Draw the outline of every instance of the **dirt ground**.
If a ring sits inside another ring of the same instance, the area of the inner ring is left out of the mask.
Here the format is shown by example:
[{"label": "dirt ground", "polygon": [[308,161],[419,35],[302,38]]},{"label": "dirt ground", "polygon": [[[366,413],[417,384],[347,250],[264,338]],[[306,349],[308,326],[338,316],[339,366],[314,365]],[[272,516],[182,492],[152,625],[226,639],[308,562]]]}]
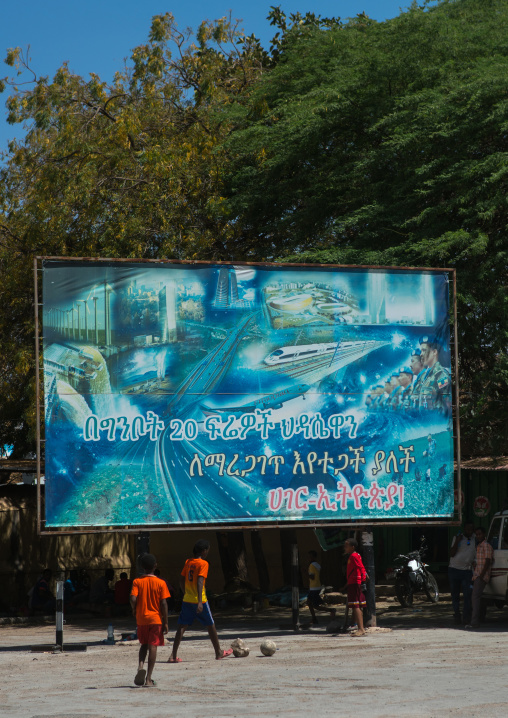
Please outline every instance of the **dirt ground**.
[{"label": "dirt ground", "polygon": [[[178,714],[191,718],[205,716],[259,716],[282,717],[353,716],[380,717],[405,716],[428,718],[444,716],[499,718],[508,714],[508,686],[506,665],[508,658],[508,611],[491,610],[480,630],[470,632],[452,624],[450,603],[445,600],[434,606],[421,600],[410,609],[402,609],[392,601],[378,605],[378,629],[362,638],[325,633],[326,619],[317,627],[294,633],[290,626],[290,611],[272,608],[259,613],[216,614],[217,627],[224,648],[235,638],[243,637],[252,651],[247,658],[229,658],[217,662],[205,631],[188,631],[181,646],[182,664],[167,664],[177,616],[170,617],[169,641],[159,651],[154,676],[158,684],[156,688],[138,688],[132,683],[137,667],[137,644],[105,645],[108,620],[86,620],[69,617],[63,632],[66,644],[87,643],[87,652],[33,653],[32,647],[55,642],[55,625],[0,625],[0,715],[10,718],[127,718],[134,716],[161,718]],[[258,647],[265,636],[274,639],[279,649],[273,657],[263,657]],[[115,637],[134,628],[131,618],[114,619]],[[308,620],[308,611],[303,610],[302,621]]]}]

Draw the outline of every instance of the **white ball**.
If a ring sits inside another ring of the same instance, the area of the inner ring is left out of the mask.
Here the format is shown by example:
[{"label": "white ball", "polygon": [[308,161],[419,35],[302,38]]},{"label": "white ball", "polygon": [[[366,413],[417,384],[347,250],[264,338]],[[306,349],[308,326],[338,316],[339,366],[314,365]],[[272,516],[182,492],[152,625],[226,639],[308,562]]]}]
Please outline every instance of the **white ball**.
[{"label": "white ball", "polygon": [[276,652],[277,648],[275,642],[269,639],[264,639],[260,646],[261,653],[266,656],[272,656]]}]

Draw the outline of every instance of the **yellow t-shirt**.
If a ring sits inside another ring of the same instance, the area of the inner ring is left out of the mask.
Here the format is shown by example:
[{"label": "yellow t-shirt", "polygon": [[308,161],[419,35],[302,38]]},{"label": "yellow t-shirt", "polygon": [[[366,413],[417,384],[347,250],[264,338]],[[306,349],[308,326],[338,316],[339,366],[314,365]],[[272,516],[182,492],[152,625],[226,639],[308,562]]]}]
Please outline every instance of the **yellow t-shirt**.
[{"label": "yellow t-shirt", "polygon": [[[321,568],[320,564],[316,562],[312,562],[309,566],[309,588],[314,589],[321,588],[320,572]],[[314,578],[311,578],[311,574],[313,574]]]},{"label": "yellow t-shirt", "polygon": [[[185,579],[185,592],[183,600],[185,602],[196,604],[198,603],[198,577],[203,576],[205,583],[208,573],[208,562],[199,558],[187,559],[181,574]],[[203,582],[202,601],[204,604],[207,600],[205,589],[205,584]]]}]

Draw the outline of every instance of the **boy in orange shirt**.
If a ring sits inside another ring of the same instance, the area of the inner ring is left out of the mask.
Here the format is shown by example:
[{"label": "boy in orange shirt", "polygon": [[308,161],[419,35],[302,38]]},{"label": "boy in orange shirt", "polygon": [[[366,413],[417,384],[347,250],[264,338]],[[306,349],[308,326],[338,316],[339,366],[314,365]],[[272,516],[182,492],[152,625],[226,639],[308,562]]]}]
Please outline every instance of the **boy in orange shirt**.
[{"label": "boy in orange shirt", "polygon": [[232,654],[232,649],[226,650],[221,649],[213,618],[208,603],[205,591],[205,583],[208,573],[208,564],[206,560],[211,544],[206,540],[198,540],[194,546],[193,551],[193,558],[186,561],[180,577],[180,587],[184,595],[181,612],[178,621],[178,626],[174,641],[172,655],[168,660],[169,663],[179,663],[183,660],[177,656],[178,649],[185,630],[196,619],[206,626],[213,646],[215,650],[215,656],[218,661]]},{"label": "boy in orange shirt", "polygon": [[[138,671],[133,682],[138,686],[153,687],[155,683],[152,678],[152,674],[156,659],[157,646],[164,646],[164,635],[168,630],[168,612],[166,599],[171,596],[164,581],[155,576],[153,572],[156,566],[156,558],[151,554],[145,554],[141,557],[140,562],[145,574],[133,581],[130,598],[130,602],[133,614],[136,618],[138,639],[140,643]],[[144,664],[148,653],[148,670],[144,671]]]}]

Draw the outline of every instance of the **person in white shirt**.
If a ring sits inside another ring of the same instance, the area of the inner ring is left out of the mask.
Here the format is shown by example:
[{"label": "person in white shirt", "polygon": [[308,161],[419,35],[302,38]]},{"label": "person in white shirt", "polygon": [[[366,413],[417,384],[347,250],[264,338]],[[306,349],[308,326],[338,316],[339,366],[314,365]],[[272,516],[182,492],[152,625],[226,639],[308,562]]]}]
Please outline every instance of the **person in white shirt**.
[{"label": "person in white shirt", "polygon": [[[472,591],[472,584],[473,564],[476,554],[476,543],[473,523],[469,521],[465,523],[463,532],[460,532],[453,538],[450,551],[450,561],[448,571],[452,603],[454,614],[454,620],[456,624],[469,624],[471,619],[472,605],[471,601]],[[463,595],[463,611],[461,617],[460,606],[460,596],[461,590]]]}]

